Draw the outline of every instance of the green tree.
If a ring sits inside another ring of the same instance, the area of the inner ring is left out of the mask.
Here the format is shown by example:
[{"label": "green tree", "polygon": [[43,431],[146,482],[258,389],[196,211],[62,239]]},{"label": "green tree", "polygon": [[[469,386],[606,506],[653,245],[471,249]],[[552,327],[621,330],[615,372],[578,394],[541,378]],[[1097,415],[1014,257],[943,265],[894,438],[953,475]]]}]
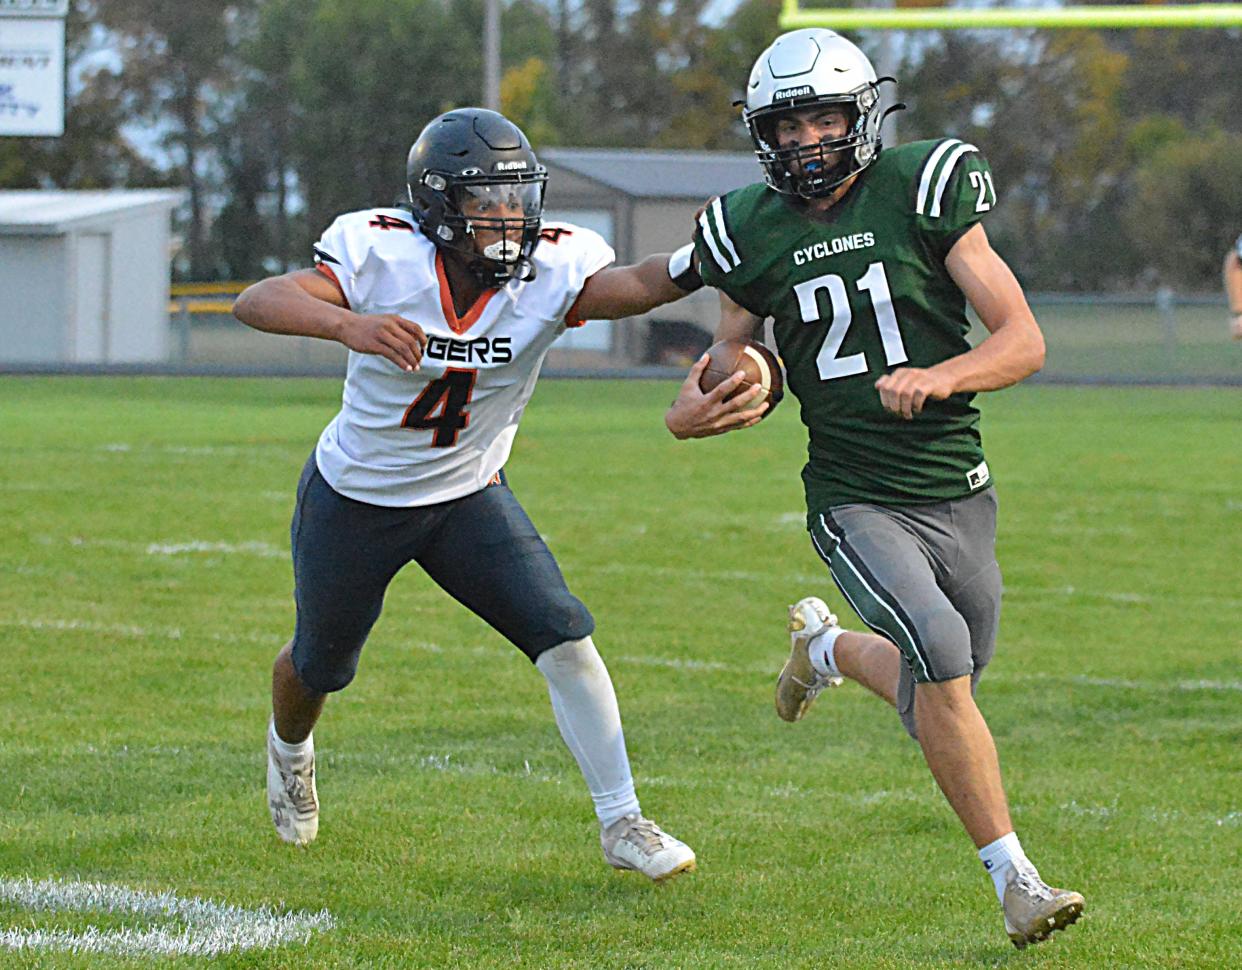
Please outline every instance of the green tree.
[{"label": "green tree", "polygon": [[1242,134],[1217,130],[1168,139],[1145,158],[1138,170],[1125,221],[1129,238],[1162,283],[1185,288],[1215,290],[1219,285],[1221,256],[1236,237],[1242,222]]},{"label": "green tree", "polygon": [[187,242],[190,276],[202,279],[211,275],[215,261],[208,247],[208,199],[212,181],[209,171],[211,134],[220,122],[219,108],[227,107],[236,82],[238,29],[256,0],[203,0],[174,4],[159,0],[98,0],[98,20],[121,40],[124,76],[131,114],[167,128],[163,144],[176,158],[176,175],[189,191]]}]

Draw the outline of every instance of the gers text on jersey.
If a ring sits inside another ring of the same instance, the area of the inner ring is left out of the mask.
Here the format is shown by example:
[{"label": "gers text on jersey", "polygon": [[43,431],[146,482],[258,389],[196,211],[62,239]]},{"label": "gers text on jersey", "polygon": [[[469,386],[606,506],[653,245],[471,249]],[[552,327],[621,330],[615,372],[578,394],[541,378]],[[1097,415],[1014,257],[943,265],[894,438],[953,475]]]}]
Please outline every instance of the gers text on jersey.
[{"label": "gers text on jersey", "polygon": [[431,505],[470,494],[486,486],[507,461],[519,422],[548,349],[565,327],[579,325],[573,306],[587,279],[614,260],[614,252],[597,233],[570,224],[548,223],[533,255],[536,277],[486,291],[460,319],[455,311],[441,259],[434,245],[414,226],[409,212],[399,209],[374,209],[342,215],[315,244],[316,267],[336,282],[355,313],[394,313],[420,325],[429,337],[420,368],[409,374],[381,356],[350,352],[341,410],[321,435],[315,452],[319,470],[331,487],[348,498],[388,507]]},{"label": "gers text on jersey", "polygon": [[911,422],[883,409],[875,380],[901,366],[926,368],[970,349],[965,300],[943,263],[954,243],[996,204],[990,167],[974,146],[952,139],[918,142],[884,151],[825,214],[814,217],[791,199],[758,183],[728,194],[705,208],[696,230],[695,245],[703,280],[758,316],[773,318],[776,342],[810,436],[809,457],[803,476],[811,507],[856,502],[909,505],[960,498],[989,484],[971,393],[928,403]]}]

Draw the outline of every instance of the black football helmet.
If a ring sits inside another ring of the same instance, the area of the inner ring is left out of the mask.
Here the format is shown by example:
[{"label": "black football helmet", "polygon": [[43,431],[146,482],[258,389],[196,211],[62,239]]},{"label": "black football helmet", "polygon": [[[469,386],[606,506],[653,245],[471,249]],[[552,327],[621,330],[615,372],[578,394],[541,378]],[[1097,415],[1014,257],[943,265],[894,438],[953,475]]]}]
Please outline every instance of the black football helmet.
[{"label": "black football helmet", "polygon": [[[501,114],[479,108],[462,108],[440,115],[426,126],[410,150],[407,163],[407,186],[411,209],[423,233],[439,248],[459,255],[478,280],[488,286],[502,286],[511,279],[525,280],[535,277],[531,257],[539,238],[547,169],[539,163],[523,131]],[[480,234],[497,239],[480,248],[475,241]]]}]

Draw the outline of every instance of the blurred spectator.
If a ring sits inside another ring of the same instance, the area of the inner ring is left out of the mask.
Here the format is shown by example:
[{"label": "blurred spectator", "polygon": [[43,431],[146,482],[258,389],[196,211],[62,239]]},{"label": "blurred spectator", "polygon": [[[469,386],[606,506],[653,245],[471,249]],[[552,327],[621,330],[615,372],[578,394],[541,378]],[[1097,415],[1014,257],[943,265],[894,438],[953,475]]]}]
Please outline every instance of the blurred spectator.
[{"label": "blurred spectator", "polygon": [[1242,341],[1242,237],[1241,235],[1226,255],[1223,270],[1225,290],[1228,302],[1231,321],[1230,332],[1233,339]]}]

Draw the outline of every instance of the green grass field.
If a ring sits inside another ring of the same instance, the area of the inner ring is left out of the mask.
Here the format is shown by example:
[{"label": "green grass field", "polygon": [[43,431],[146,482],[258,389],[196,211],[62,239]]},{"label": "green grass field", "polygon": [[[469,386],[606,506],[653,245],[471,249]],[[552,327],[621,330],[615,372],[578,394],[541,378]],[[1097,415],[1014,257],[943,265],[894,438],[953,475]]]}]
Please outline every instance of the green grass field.
[{"label": "green grass field", "polygon": [[[587,792],[554,727],[542,678],[518,652],[411,569],[395,581],[354,685],[331,701],[317,732],[323,827],[309,851],[279,843],[265,811],[263,739],[271,658],[293,628],[287,527],[298,470],[339,399],[338,381],[6,377],[0,383],[0,658],[0,881],[77,879],[285,913],[328,911],[335,925],[296,943],[216,957],[217,967],[706,968],[1118,967],[1175,968],[1242,966],[1242,590],[1242,391],[1019,388],[985,400],[984,434],[1001,501],[1000,557],[1008,586],[1000,646],[979,696],[999,746],[1019,836],[1048,881],[1083,891],[1088,911],[1078,926],[1020,954],[1008,944],[988,878],[895,716],[854,684],[825,696],[804,722],[789,726],[774,717],[771,688],[786,651],[785,605],[815,591],[846,613],[803,533],[799,476],[804,437],[791,403],[754,431],[680,444],[660,424],[672,383],[546,382],[535,395],[509,466],[510,481],[598,620],[596,639],[617,686],[644,811],[697,848],[700,871],[659,888],[603,865]],[[43,908],[0,898],[0,935],[182,930],[192,918]],[[0,949],[0,967],[198,966],[208,960]]]}]

